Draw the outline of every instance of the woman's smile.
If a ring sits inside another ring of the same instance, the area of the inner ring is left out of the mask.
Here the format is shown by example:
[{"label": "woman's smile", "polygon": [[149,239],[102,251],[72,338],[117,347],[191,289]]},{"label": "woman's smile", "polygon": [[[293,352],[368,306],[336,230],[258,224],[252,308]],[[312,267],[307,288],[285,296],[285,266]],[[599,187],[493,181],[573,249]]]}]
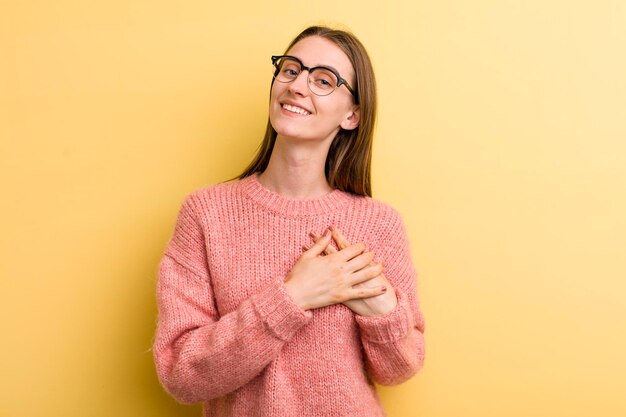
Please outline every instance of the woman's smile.
[{"label": "woman's smile", "polygon": [[282,108],[287,114],[292,113],[298,114],[300,115],[307,116],[311,114],[310,112],[303,108],[293,105],[286,103],[282,104]]}]

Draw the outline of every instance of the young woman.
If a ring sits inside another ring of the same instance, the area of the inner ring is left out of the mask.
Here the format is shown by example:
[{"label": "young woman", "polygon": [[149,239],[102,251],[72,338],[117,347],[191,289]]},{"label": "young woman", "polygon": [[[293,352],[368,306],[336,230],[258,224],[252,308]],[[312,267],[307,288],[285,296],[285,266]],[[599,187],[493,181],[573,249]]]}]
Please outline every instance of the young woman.
[{"label": "young woman", "polygon": [[370,185],[371,146],[376,110],[376,90],[372,66],[364,47],[351,33],[324,27],[310,27],[297,36],[282,56],[271,57],[274,67],[266,136],[256,158],[238,179],[197,190],[184,200],[173,235],[160,263],[157,293],[159,316],[153,352],[160,382],[173,397],[184,403],[204,402],[204,416],[385,416],[373,383],[391,385],[406,381],[422,367],[424,357],[423,320],[416,293],[416,278],[403,221],[394,209],[371,198]]}]

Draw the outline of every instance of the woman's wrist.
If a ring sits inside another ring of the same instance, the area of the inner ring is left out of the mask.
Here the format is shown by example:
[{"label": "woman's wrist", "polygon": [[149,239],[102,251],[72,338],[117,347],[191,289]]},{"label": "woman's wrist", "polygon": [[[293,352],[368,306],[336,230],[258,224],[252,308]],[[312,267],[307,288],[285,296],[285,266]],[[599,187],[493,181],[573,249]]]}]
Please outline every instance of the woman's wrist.
[{"label": "woman's wrist", "polygon": [[304,301],[300,298],[298,293],[290,281],[286,281],[284,284],[287,293],[293,302],[297,306],[304,311],[307,311],[309,308]]},{"label": "woman's wrist", "polygon": [[365,304],[369,307],[369,312],[362,314],[358,314],[366,317],[379,317],[384,316],[392,312],[397,307],[398,301],[394,291],[367,299],[364,299]]}]

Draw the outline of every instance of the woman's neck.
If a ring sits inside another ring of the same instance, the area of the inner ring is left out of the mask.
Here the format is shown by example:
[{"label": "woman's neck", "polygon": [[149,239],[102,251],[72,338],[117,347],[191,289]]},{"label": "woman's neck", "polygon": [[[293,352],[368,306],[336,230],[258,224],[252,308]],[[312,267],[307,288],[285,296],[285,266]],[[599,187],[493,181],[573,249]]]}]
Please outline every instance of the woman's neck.
[{"label": "woman's neck", "polygon": [[278,193],[288,198],[299,199],[311,199],[318,198],[332,191],[326,179],[324,170],[329,144],[295,142],[277,136],[268,165],[265,171],[258,176],[258,180],[265,188]]}]

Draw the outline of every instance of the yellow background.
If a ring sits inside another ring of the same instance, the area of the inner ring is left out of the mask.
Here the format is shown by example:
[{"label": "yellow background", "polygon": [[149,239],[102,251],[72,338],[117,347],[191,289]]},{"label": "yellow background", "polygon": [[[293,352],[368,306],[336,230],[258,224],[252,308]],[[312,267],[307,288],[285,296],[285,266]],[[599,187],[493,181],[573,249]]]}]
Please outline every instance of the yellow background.
[{"label": "yellow background", "polygon": [[280,53],[297,32],[312,23],[344,24],[354,31],[369,49],[379,79],[380,115],[374,154],[374,196],[395,206],[405,217],[420,278],[419,289],[426,318],[427,359],[423,372],[402,386],[380,388],[389,416],[407,417],[626,416],[626,299],[626,3],[620,0],[570,1],[319,1],[315,2],[105,1],[0,1],[0,335],[0,416],[199,416],[199,407],[177,405],[158,385],[150,352],[156,312],[154,297],[156,269],[183,197],[194,189],[235,176],[250,161],[262,136],[266,120],[271,54]]}]

